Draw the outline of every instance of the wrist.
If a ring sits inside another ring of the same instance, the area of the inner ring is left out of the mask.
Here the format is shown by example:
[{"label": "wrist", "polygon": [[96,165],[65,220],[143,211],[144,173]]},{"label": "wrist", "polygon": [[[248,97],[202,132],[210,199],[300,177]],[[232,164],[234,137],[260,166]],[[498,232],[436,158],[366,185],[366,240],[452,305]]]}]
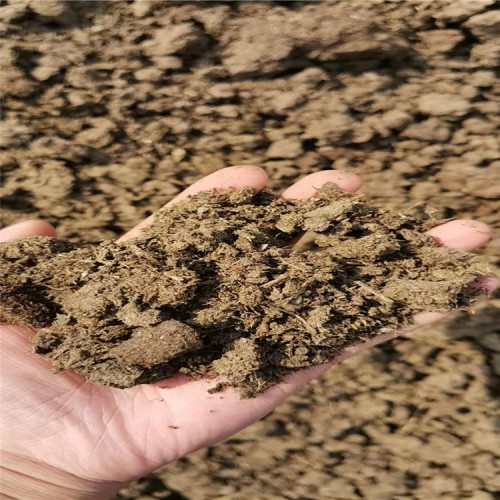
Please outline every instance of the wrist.
[{"label": "wrist", "polygon": [[1,498],[16,500],[38,500],[42,498],[46,500],[107,500],[127,484],[122,482],[98,481],[84,479],[75,475],[36,461],[8,453],[2,453],[0,461],[0,494]]}]

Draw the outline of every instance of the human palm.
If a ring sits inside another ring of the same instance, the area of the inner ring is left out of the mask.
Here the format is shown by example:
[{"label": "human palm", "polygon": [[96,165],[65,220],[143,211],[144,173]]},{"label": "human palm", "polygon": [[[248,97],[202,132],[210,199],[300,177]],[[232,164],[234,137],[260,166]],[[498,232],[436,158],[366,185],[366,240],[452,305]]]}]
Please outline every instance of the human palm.
[{"label": "human palm", "polygon": [[[3,353],[0,388],[2,411],[0,425],[3,453],[10,491],[14,492],[19,478],[27,475],[38,478],[24,495],[9,493],[15,498],[106,498],[124,484],[194,450],[225,438],[267,414],[306,383],[327,370],[327,364],[291,374],[281,383],[252,399],[242,399],[233,388],[212,395],[206,391],[214,382],[190,379],[180,375],[158,384],[142,385],[126,389],[120,389],[96,386],[70,371],[54,375],[47,360],[33,354],[29,338],[32,333],[29,329],[6,325],[1,327],[0,337]],[[172,203],[205,189],[251,186],[261,190],[267,183],[266,173],[255,167],[232,167],[217,172],[201,180],[179,195]],[[486,242],[490,236],[490,229],[482,223],[471,221],[452,221],[429,232],[447,246],[462,250],[471,250]],[[324,183],[333,182],[346,191],[356,192],[362,183],[356,175],[339,172],[323,171],[308,176],[286,190],[282,196],[290,198],[306,198],[313,195]],[[43,222],[26,222],[0,230],[0,240],[7,241],[35,234],[53,235],[53,229]],[[396,336],[402,332],[394,332],[349,348],[333,362],[345,359],[370,346]],[[416,325],[439,320],[443,315],[425,313],[416,318]],[[147,223],[147,219],[121,239],[135,237]],[[484,288],[492,288],[496,284],[484,277],[480,285]],[[33,487],[41,490],[33,492]]]}]

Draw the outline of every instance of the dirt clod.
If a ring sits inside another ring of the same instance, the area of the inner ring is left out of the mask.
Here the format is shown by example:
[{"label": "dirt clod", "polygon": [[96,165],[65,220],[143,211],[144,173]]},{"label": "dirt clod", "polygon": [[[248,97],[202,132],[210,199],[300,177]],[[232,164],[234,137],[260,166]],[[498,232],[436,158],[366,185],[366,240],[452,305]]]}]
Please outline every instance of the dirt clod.
[{"label": "dirt clod", "polygon": [[351,343],[409,324],[414,313],[424,310],[441,311],[467,306],[478,292],[470,288],[476,277],[486,272],[485,266],[474,256],[440,247],[422,232],[436,223],[430,214],[421,219],[409,213],[399,213],[370,206],[366,202],[327,185],[316,199],[297,201],[285,200],[267,192],[258,193],[249,188],[231,192],[204,192],[158,213],[153,224],[134,240],[81,247],[60,240],[40,237],[1,245],[0,252],[5,260],[1,319],[29,325],[34,317],[42,329],[34,338],[35,351],[48,357],[56,370],[72,369],[96,383],[121,387],[156,381],[181,371],[192,376],[222,376],[228,384],[239,388],[244,396],[254,396],[282,378],[289,371],[326,362]]}]

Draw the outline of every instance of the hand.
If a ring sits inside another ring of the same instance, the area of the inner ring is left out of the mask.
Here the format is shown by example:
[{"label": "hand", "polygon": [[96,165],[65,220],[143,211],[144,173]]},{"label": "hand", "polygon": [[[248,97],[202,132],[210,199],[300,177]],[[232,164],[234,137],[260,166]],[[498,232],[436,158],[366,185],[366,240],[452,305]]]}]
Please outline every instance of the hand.
[{"label": "hand", "polygon": [[[331,363],[291,374],[285,380],[254,399],[241,400],[236,390],[228,389],[221,393],[211,395],[206,391],[212,384],[204,380],[192,380],[179,376],[161,384],[143,385],[123,390],[93,385],[71,372],[53,374],[47,360],[33,354],[29,339],[33,332],[26,328],[5,325],[1,327],[0,338],[3,355],[0,387],[2,411],[1,428],[4,472],[3,477],[5,498],[34,499],[82,499],[107,498],[130,481],[190,452],[223,439],[263,417],[309,381],[325,372],[331,364],[339,362],[371,346],[400,335],[402,331],[390,333],[349,348]],[[202,190],[246,186],[263,189],[267,182],[266,172],[256,167],[230,167],[208,176],[193,185],[169,203],[175,203]],[[435,228],[429,233],[449,247],[466,251],[475,249],[490,239],[490,229],[483,223],[471,221],[453,221]],[[309,198],[326,182],[332,182],[345,191],[356,192],[361,186],[361,180],[354,174],[331,171],[323,171],[304,177],[282,193],[285,198]],[[28,221],[3,229],[0,233],[0,241],[9,241],[32,235],[54,235],[54,229],[43,221]],[[416,317],[416,327],[443,318],[442,314],[426,313]],[[120,239],[135,237],[150,221],[150,217]],[[483,278],[481,287],[493,288],[495,284],[491,278]]]}]

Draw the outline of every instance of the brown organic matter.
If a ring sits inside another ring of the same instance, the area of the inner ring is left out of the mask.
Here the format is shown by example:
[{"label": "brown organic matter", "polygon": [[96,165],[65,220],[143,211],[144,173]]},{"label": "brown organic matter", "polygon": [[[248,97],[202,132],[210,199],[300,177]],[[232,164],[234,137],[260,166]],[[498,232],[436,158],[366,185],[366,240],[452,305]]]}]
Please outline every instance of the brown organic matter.
[{"label": "brown organic matter", "polygon": [[195,376],[222,377],[228,385],[238,387],[244,396],[254,396],[282,378],[287,372],[327,362],[350,344],[409,324],[418,311],[439,311],[467,307],[479,291],[471,285],[486,269],[477,257],[442,247],[422,232],[436,223],[430,210],[424,210],[424,217],[372,207],[361,199],[344,193],[329,185],[311,200],[286,200],[265,191],[260,193],[250,188],[234,191],[204,192],[158,212],[153,224],[134,240],[79,247],[63,240],[38,237],[1,245],[0,251],[7,264],[3,270],[1,319],[17,323],[44,326],[34,338],[35,351],[48,357],[56,371],[72,369],[94,383],[122,387],[157,381],[179,372]]}]

